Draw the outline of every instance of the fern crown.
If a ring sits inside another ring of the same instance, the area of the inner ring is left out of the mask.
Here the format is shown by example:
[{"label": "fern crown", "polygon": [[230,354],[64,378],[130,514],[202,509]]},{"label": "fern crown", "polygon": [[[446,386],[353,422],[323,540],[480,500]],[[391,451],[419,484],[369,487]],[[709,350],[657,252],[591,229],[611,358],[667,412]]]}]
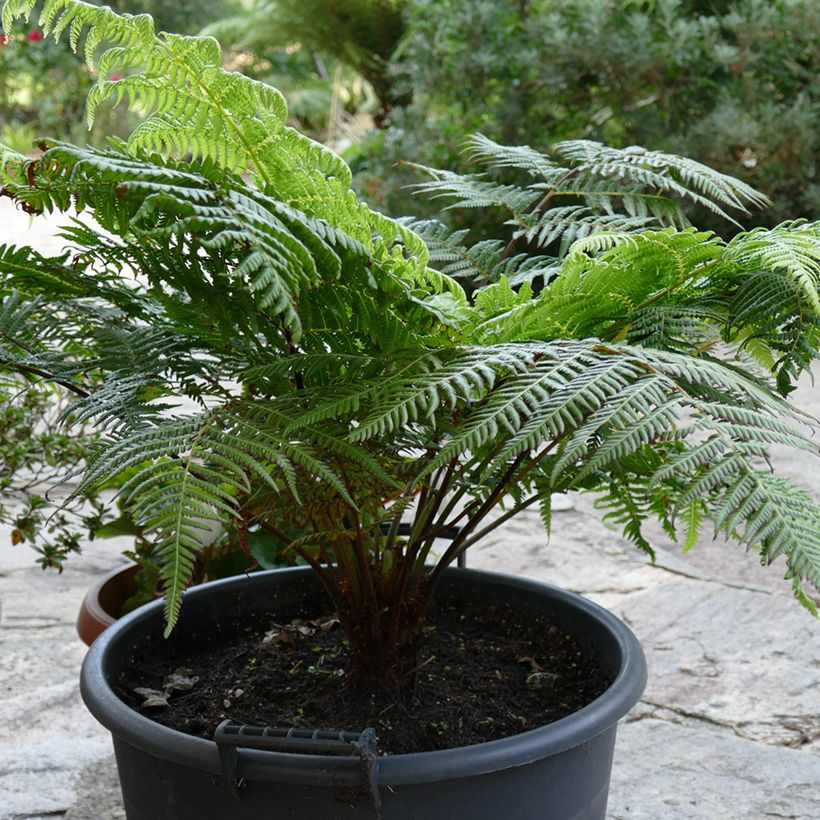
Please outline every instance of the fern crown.
[{"label": "fern crown", "polygon": [[[772,444],[787,444],[817,457],[812,420],[795,411],[784,398],[817,355],[820,326],[820,225],[796,222],[723,239],[691,227],[686,213],[694,205],[728,215],[766,204],[760,193],[689,160],[636,148],[618,150],[587,142],[561,143],[544,153],[473,137],[469,149],[489,174],[462,176],[431,169],[423,190],[460,207],[504,208],[510,235],[476,242],[440,222],[402,223],[373,212],[352,193],[350,172],[339,157],[287,127],[284,100],[274,89],[221,69],[219,46],[210,38],[156,34],[149,16],[130,17],[74,0],[45,0],[42,28],[82,49],[101,77],[89,99],[89,117],[103,99],[127,100],[144,118],[127,142],[99,150],[50,142],[36,161],[2,151],[4,192],[33,212],[82,207],[97,223],[74,221],[64,229],[73,252],[48,258],[27,247],[0,246],[0,366],[21,378],[53,381],[78,398],[72,412],[106,431],[107,442],[90,454],[80,490],[115,480],[135,516],[154,533],[166,583],[168,624],[173,625],[203,532],[216,524],[243,533],[288,522],[292,548],[345,589],[377,601],[379,587],[367,588],[368,572],[420,589],[435,535],[455,520],[464,526],[431,577],[488,530],[479,524],[507,497],[508,515],[537,503],[548,527],[552,495],[577,490],[597,492],[606,516],[649,553],[641,524],[652,515],[689,546],[709,518],[717,531],[757,549],[765,563],[782,556],[799,599],[814,608],[807,584],[820,585],[820,510],[807,493],[770,473],[767,455]],[[8,0],[2,13],[5,28],[31,12],[34,0]],[[398,538],[397,522],[418,494],[410,536]],[[528,177],[507,182],[494,175],[510,172]]]}]

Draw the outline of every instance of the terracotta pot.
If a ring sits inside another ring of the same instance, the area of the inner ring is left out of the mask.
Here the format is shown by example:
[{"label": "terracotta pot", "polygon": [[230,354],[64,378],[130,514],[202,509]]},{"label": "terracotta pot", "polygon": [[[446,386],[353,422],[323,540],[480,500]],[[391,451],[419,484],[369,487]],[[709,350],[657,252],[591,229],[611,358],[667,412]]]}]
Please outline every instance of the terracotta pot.
[{"label": "terracotta pot", "polygon": [[133,563],[118,567],[101,577],[88,591],[81,605],[76,624],[77,634],[86,645],[90,646],[100,634],[117,620],[123,604],[133,592],[133,580],[139,568],[137,564]]}]

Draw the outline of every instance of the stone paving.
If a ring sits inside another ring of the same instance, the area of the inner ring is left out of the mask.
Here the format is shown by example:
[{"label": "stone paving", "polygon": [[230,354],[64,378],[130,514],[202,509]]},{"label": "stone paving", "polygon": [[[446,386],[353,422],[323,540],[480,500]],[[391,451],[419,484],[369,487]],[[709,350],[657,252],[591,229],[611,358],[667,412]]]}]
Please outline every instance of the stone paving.
[{"label": "stone paving", "polygon": [[[655,566],[602,524],[590,498],[573,498],[575,508],[556,514],[551,542],[547,543],[536,514],[523,514],[470,553],[469,565],[530,576],[574,589],[605,605],[631,625],[645,648],[651,673],[645,696],[620,727],[608,820],[721,820],[773,818],[816,820],[820,815],[820,624],[794,602],[780,562],[766,569],[735,545],[704,540],[685,556],[658,530],[652,533],[659,554]],[[39,571],[26,547],[11,547],[7,532],[0,532],[0,820],[63,817],[73,820],[106,820],[123,817],[109,737],[86,712],[79,698],[77,676],[85,649],[74,634],[74,618],[85,590],[99,574],[119,564],[123,542],[93,542],[58,575]],[[820,496],[820,473],[800,454],[777,452],[777,468]],[[28,220],[0,201],[0,242],[22,241]],[[820,390],[806,381],[797,393],[798,404],[820,416]],[[48,221],[31,234],[42,249],[59,248]]]}]

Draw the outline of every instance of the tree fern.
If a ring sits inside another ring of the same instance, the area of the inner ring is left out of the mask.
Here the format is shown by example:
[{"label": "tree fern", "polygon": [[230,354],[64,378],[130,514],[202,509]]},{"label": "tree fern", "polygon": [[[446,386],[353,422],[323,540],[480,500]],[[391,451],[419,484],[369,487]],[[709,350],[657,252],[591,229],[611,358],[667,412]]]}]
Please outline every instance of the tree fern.
[{"label": "tree fern", "polygon": [[[83,206],[102,228],[73,223],[66,230],[73,254],[46,258],[28,249],[0,248],[0,361],[3,371],[70,385],[77,395],[75,417],[100,423],[107,442],[89,454],[80,491],[117,479],[127,507],[156,538],[172,625],[204,531],[214,526],[265,527],[319,572],[345,624],[368,623],[351,645],[361,668],[377,657],[380,679],[409,680],[420,617],[443,568],[494,525],[481,523],[507,495],[513,504],[498,522],[537,502],[547,523],[552,492],[596,491],[607,516],[649,552],[642,525],[652,515],[690,546],[705,519],[771,561],[783,555],[797,595],[811,607],[807,584],[820,585],[820,517],[814,502],[768,470],[769,447],[784,443],[816,457],[813,424],[781,398],[817,353],[818,227],[799,223],[725,240],[687,226],[683,208],[693,203],[721,212],[760,204],[763,198],[741,184],[685,159],[638,149],[614,150],[590,142],[562,143],[544,154],[473,139],[472,150],[493,172],[527,173],[531,184],[435,171],[426,189],[468,207],[502,207],[510,216],[511,236],[469,244],[469,237],[425,223],[439,271],[430,270],[423,240],[406,226],[370,211],[352,192],[344,161],[286,127],[282,99],[269,88],[221,70],[215,41],[155,34],[149,18],[124,16],[73,0],[46,0],[42,26],[83,46],[103,75],[89,108],[111,93],[127,95],[146,117],[129,142],[99,151],[52,143],[39,160],[8,159],[6,193],[33,211]],[[462,528],[432,569],[425,565],[436,536],[458,524]],[[29,0],[11,0],[5,8],[5,25],[32,9]],[[398,537],[398,522],[418,494],[409,536]],[[104,79],[115,66],[128,68],[122,85]],[[454,276],[474,287],[469,299]]]}]

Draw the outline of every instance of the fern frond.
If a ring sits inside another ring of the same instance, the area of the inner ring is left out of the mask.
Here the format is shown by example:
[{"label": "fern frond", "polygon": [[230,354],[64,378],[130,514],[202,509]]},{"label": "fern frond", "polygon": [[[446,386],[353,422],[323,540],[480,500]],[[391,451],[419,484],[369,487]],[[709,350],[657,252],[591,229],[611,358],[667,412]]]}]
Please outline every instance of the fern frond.
[{"label": "fern frond", "polygon": [[759,208],[769,205],[769,199],[741,181],[716,171],[691,159],[635,146],[619,149],[588,140],[576,140],[555,144],[552,149],[556,155],[580,170],[579,177],[587,176],[603,179],[623,180],[668,195],[673,195],[701,205],[726,218],[731,219],[723,208],[729,208],[747,212],[747,206]]},{"label": "fern frond", "polygon": [[[366,247],[370,255],[382,266],[426,286],[459,294],[461,289],[453,282],[428,270],[425,244],[407,228],[371,210],[351,192],[351,171],[338,155],[287,126],[287,106],[281,94],[268,85],[221,68],[222,50],[213,38],[155,34],[150,15],[127,16],[78,0],[45,0],[40,20],[45,33],[60,37],[69,29],[71,46],[78,48],[85,32],[83,46],[88,62],[105,71],[87,100],[90,121],[101,101],[113,96],[115,101],[125,99],[146,118],[128,140],[129,152],[156,151],[207,159],[228,172],[251,171],[268,194],[306,214],[338,228]],[[7,0],[2,13],[6,32],[18,18],[27,18],[34,6],[27,0]],[[106,79],[104,73],[116,69],[126,76],[116,81]]]},{"label": "fern frond", "polygon": [[470,160],[483,165],[492,170],[515,169],[523,170],[536,179],[554,183],[566,175],[570,168],[556,164],[549,156],[528,146],[510,146],[502,145],[478,133],[469,136],[466,142],[466,154]]},{"label": "fern frond", "polygon": [[815,314],[820,314],[820,224],[801,221],[785,222],[772,229],[759,228],[737,236],[728,245],[726,262],[748,271],[766,271],[784,274],[798,287],[803,297]]},{"label": "fern frond", "polygon": [[[477,134],[468,141],[468,156],[496,173],[511,169],[525,171],[535,180],[528,185],[504,184],[483,175],[464,175],[412,165],[432,179],[415,187],[417,191],[448,199],[448,208],[502,208],[508,212],[512,235],[510,241],[486,240],[469,245],[462,230],[448,235],[443,228],[426,222],[418,225],[433,249],[433,262],[441,269],[462,276],[477,266],[482,276],[474,281],[492,283],[504,275],[516,282],[533,281],[528,264],[551,275],[556,263],[568,255],[574,243],[581,242],[586,253],[604,251],[642,231],[667,227],[685,231],[689,226],[683,205],[699,205],[730,219],[725,209],[743,210],[767,204],[766,198],[743,183],[686,158],[635,147],[617,149],[587,140],[558,143],[542,154],[527,146],[504,146]],[[511,253],[517,241],[554,252],[556,261],[527,262],[527,255]]]},{"label": "fern frond", "polygon": [[651,215],[633,216],[611,213],[602,213],[587,206],[572,205],[552,208],[543,212],[533,211],[517,224],[513,237],[522,237],[528,242],[543,248],[559,242],[558,257],[564,257],[574,242],[600,232],[632,232],[652,227],[656,221]]},{"label": "fern frond", "polygon": [[800,283],[782,271],[760,271],[747,276],[734,276],[726,284],[734,287],[734,294],[728,304],[729,317],[725,334],[727,339],[740,344],[741,348],[749,351],[762,366],[777,373],[781,392],[789,393],[793,381],[809,368],[820,350],[820,316],[805,297]]},{"label": "fern frond", "polygon": [[558,267],[553,257],[532,255],[527,253],[507,254],[507,244],[499,240],[486,240],[471,244],[466,244],[467,230],[452,231],[444,224],[436,220],[421,220],[403,219],[403,223],[407,225],[424,240],[430,252],[430,264],[447,276],[468,282],[475,287],[491,284],[504,277],[514,285],[540,280],[546,284]]},{"label": "fern frond", "polygon": [[[178,616],[182,592],[187,584],[195,556],[208,529],[239,515],[241,500],[249,495],[254,486],[266,485],[274,493],[288,492],[298,504],[300,491],[297,474],[304,473],[327,485],[347,503],[354,504],[344,483],[322,457],[315,445],[290,438],[282,432],[289,419],[276,413],[273,404],[233,403],[195,416],[150,424],[147,417],[92,453],[79,492],[120,475],[128,476],[119,493],[146,531],[156,536],[162,576],[165,582],[167,630],[172,628]],[[315,438],[325,452],[336,451],[350,458],[352,446],[317,430]],[[357,462],[369,468],[373,462],[361,453]]]},{"label": "fern frond", "polygon": [[462,175],[454,172],[408,163],[408,166],[422,172],[431,177],[431,181],[417,184],[412,187],[418,192],[430,195],[434,198],[444,198],[448,200],[447,208],[476,208],[499,207],[509,211],[514,219],[523,220],[525,215],[536,203],[541,196],[538,191],[513,185],[502,185],[489,181],[478,175]]}]

